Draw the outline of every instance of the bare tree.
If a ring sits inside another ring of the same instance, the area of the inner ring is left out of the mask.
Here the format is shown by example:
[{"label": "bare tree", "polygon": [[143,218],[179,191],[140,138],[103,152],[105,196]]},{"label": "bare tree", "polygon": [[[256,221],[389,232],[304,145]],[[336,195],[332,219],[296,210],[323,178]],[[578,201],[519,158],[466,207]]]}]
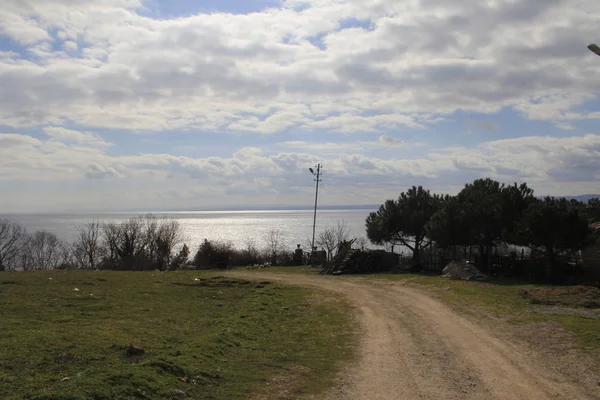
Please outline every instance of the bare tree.
[{"label": "bare tree", "polygon": [[72,253],[79,267],[85,269],[93,269],[97,267],[104,254],[104,247],[102,244],[102,226],[99,221],[96,220],[86,224],[79,228],[79,234],[76,241],[72,247]]},{"label": "bare tree", "polygon": [[333,255],[336,248],[337,243],[336,238],[336,231],[334,227],[328,227],[324,229],[326,230],[321,231],[318,236],[316,242],[317,245],[322,247],[327,250],[327,256],[330,261],[333,257]]},{"label": "bare tree", "polygon": [[350,232],[345,221],[343,220],[338,220],[335,227],[334,231],[335,233],[336,249],[339,249],[340,245],[344,242],[348,241],[350,238]]},{"label": "bare tree", "polygon": [[335,226],[331,226],[319,233],[316,243],[320,246],[324,247],[328,253],[328,259],[332,259],[336,255],[339,248],[341,244],[345,241],[349,240],[349,230],[346,225],[345,221],[338,221]]},{"label": "bare tree", "polygon": [[272,264],[277,265],[277,257],[284,245],[284,234],[282,230],[278,229],[273,229],[268,231],[265,237],[265,241],[267,245],[267,249],[270,254]]},{"label": "bare tree", "polygon": [[16,268],[26,244],[27,235],[25,229],[21,226],[6,219],[0,219],[0,271],[7,270],[11,270]]},{"label": "bare tree", "polygon": [[183,242],[183,237],[181,227],[178,221],[171,219],[162,219],[158,224],[152,242],[147,243],[152,255],[150,259],[161,271],[167,269],[172,259],[175,247]]},{"label": "bare tree", "polygon": [[353,245],[356,249],[365,250],[366,247],[368,243],[367,239],[364,237],[360,237],[359,236]]},{"label": "bare tree", "polygon": [[242,257],[242,265],[253,265],[259,263],[261,260],[261,255],[260,251],[257,246],[253,238],[248,238],[245,242],[245,248],[241,251]]},{"label": "bare tree", "polygon": [[27,254],[25,263],[23,267],[26,270],[48,270],[55,269],[67,261],[68,252],[66,248],[66,244],[60,240],[55,234],[45,231],[38,231],[29,237],[26,247]]},{"label": "bare tree", "polygon": [[104,236],[108,259],[113,267],[120,269],[156,269],[164,270],[168,268],[172,260],[175,248],[184,241],[180,225],[175,219],[160,219],[150,214],[144,216],[130,219],[119,224],[111,223],[103,225]]},{"label": "bare tree", "polygon": [[109,252],[110,260],[114,267],[121,269],[138,269],[141,267],[140,263],[146,250],[147,234],[144,229],[144,221],[142,217],[132,218],[119,224],[113,223],[108,223],[103,226],[106,246]]}]

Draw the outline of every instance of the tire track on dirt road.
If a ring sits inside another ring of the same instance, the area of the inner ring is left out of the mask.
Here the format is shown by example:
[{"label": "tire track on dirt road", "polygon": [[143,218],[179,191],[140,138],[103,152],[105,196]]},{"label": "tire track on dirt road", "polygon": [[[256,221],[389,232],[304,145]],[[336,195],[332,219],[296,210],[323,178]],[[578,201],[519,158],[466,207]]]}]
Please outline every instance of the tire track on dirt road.
[{"label": "tire track on dirt road", "polygon": [[225,275],[246,279],[275,281],[287,284],[317,287],[345,295],[353,305],[362,331],[358,362],[345,371],[343,382],[325,397],[330,400],[375,400],[379,399],[402,400],[428,399],[445,400],[489,400],[600,399],[599,388],[583,387],[566,376],[557,372],[549,360],[516,343],[501,338],[488,327],[472,318],[466,318],[424,292],[397,282],[374,283],[358,279],[351,280],[338,277],[261,272],[232,271]]}]

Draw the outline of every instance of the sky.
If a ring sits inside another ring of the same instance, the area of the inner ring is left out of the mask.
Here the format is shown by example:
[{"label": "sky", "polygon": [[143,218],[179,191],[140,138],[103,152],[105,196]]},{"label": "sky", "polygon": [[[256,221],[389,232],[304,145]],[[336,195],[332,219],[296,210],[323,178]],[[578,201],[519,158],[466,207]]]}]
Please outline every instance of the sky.
[{"label": "sky", "polygon": [[527,182],[537,195],[575,195],[600,192],[600,58],[585,47],[600,40],[600,3],[596,0],[238,0],[3,0],[0,10],[0,212],[64,212],[133,209],[184,209],[313,204],[315,181],[307,168],[323,164],[319,205],[378,204],[417,184],[437,193],[454,194],[474,178],[489,177],[505,183]]}]

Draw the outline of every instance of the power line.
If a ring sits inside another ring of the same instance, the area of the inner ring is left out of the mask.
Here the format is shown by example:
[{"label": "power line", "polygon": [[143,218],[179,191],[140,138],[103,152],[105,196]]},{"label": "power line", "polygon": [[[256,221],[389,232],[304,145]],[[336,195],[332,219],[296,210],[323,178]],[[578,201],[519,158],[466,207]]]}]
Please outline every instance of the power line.
[{"label": "power line", "polygon": [[316,168],[316,175],[312,168],[308,168],[312,174],[316,176],[315,180],[316,184],[315,199],[314,213],[313,224],[312,242],[311,249],[311,258],[314,261],[313,257],[315,246],[314,247],[315,239],[316,220],[317,208],[318,196],[319,184],[322,180],[320,179],[322,166],[320,163],[315,166]]}]

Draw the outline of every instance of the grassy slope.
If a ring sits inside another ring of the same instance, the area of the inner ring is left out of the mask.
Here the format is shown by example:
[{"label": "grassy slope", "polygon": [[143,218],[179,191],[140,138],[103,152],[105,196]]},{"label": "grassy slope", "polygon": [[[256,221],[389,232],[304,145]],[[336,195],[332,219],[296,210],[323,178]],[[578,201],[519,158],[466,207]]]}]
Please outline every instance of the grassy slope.
[{"label": "grassy slope", "polygon": [[[157,273],[54,271],[33,273],[0,273],[0,398],[7,399],[118,399],[156,399],[176,397],[177,389],[196,399],[247,399],[251,394],[273,394],[280,398],[295,398],[302,393],[314,393],[328,386],[334,377],[337,363],[353,356],[350,347],[352,333],[349,328],[347,306],[344,300],[320,293],[318,302],[307,289],[268,284],[258,288],[253,284],[228,284],[222,280],[193,281],[198,274],[193,272]],[[143,347],[146,353],[138,358],[125,356],[126,346],[132,343]]]}]

